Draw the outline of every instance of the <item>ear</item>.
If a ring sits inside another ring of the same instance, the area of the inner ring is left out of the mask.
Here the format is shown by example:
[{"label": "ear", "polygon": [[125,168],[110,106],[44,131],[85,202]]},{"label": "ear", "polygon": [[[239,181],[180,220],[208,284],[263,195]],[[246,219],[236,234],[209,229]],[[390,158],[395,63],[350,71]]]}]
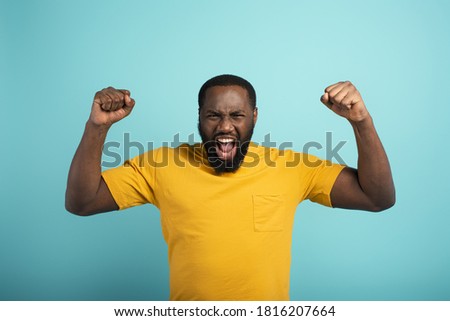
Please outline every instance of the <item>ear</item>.
[{"label": "ear", "polygon": [[253,111],[253,121],[254,125],[256,124],[258,115],[258,109],[256,106]]}]

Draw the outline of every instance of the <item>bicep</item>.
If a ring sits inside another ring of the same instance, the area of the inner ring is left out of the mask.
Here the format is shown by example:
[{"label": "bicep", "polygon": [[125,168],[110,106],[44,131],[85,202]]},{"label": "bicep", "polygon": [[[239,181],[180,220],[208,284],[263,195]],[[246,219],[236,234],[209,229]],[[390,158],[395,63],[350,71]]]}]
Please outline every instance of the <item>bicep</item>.
[{"label": "bicep", "polygon": [[98,190],[96,196],[92,202],[87,206],[86,214],[84,215],[89,215],[118,210],[119,208],[102,176],[100,181]]},{"label": "bicep", "polygon": [[374,206],[362,189],[359,183],[357,170],[353,168],[345,167],[338,176],[332,188],[330,196],[331,200],[332,206],[338,208],[365,210],[369,211],[373,210]]}]

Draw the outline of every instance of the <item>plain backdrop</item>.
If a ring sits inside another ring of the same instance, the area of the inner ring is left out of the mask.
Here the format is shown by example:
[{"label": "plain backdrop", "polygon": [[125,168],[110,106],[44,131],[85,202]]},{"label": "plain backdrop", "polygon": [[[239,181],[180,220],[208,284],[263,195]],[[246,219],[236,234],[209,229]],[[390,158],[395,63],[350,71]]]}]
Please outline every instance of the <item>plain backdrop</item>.
[{"label": "plain backdrop", "polygon": [[[326,86],[341,80],[351,80],[359,89],[374,120],[390,159],[397,190],[397,204],[391,209],[378,214],[326,208],[306,201],[298,206],[292,243],[291,300],[450,300],[450,240],[448,146],[450,114],[447,94],[450,88],[450,18],[450,1],[331,1],[213,1],[209,0],[97,1],[23,1],[1,0],[0,5],[0,147],[0,300],[167,300],[169,293],[167,247],[162,238],[158,210],[151,205],[85,218],[72,215],[64,210],[64,196],[68,169],[84,128],[95,92],[107,86],[130,89],[136,101],[134,113],[111,129],[107,141],[121,143],[116,152],[123,154],[125,133],[131,141],[157,147],[172,140],[177,133],[183,142],[193,133],[197,142],[197,93],[204,81],[217,74],[232,73],[248,79],[255,87],[258,95],[259,117],[253,140],[260,143],[268,133],[274,142],[292,142],[293,149],[301,151],[307,142],[317,142],[325,146],[327,132],[332,133],[333,145],[346,141],[339,154],[348,165],[356,167],[357,155],[353,133],[348,123],[325,108],[318,100]],[[324,148],[309,151],[318,156],[327,157]],[[135,147],[129,154],[136,155],[138,151]]]}]

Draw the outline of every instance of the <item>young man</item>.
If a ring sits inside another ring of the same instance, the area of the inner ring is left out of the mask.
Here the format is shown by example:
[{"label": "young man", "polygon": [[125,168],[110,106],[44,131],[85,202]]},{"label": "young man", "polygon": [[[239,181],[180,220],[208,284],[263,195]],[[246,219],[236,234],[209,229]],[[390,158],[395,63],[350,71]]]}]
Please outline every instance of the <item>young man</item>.
[{"label": "young man", "polygon": [[184,145],[174,148],[164,147],[149,151],[125,162],[123,166],[100,173],[102,148],[108,131],[113,124],[130,114],[135,104],[128,90],[118,90],[110,87],[96,93],[82,140],[71,165],[66,196],[66,209],[74,214],[87,215],[126,208],[147,203],[153,204],[160,209],[163,234],[168,245],[170,269],[170,300],[289,300],[290,251],[293,221],[297,205],[306,198],[327,206],[374,211],[380,211],[391,207],[395,201],[395,193],[389,163],[368,111],[357,89],[349,82],[340,82],[326,88],[321,100],[332,111],[348,120],[354,130],[358,148],[358,170],[325,161],[309,155],[258,146],[250,141],[258,115],[255,90],[247,80],[231,75],[221,75],[208,80],[199,91],[199,131],[202,138],[202,144]]}]

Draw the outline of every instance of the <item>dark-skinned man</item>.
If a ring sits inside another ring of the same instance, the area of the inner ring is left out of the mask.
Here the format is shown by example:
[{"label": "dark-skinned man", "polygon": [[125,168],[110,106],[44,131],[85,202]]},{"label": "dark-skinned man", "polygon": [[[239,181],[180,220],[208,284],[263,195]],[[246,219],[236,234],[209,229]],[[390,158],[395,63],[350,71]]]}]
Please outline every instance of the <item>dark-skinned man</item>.
[{"label": "dark-skinned man", "polygon": [[128,208],[147,203],[153,204],[160,209],[163,234],[168,246],[170,270],[170,300],[288,300],[293,220],[297,205],[306,199],[331,207],[376,211],[387,209],[395,203],[395,192],[388,159],[376,131],[371,117],[357,89],[349,82],[340,82],[326,88],[321,100],[329,109],[348,120],[354,131],[358,149],[358,168],[354,169],[293,151],[262,147],[250,142],[258,115],[255,91],[251,84],[243,78],[231,75],[221,75],[208,80],[199,91],[199,130],[203,143],[193,145],[183,144],[177,148],[162,147],[145,153],[125,162],[123,166],[101,172],[102,147],[108,131],[113,124],[130,114],[135,104],[128,90],[118,90],[110,87],[96,93],[81,142],[74,157],[69,174],[66,195],[66,207],[68,211],[82,216]]}]

